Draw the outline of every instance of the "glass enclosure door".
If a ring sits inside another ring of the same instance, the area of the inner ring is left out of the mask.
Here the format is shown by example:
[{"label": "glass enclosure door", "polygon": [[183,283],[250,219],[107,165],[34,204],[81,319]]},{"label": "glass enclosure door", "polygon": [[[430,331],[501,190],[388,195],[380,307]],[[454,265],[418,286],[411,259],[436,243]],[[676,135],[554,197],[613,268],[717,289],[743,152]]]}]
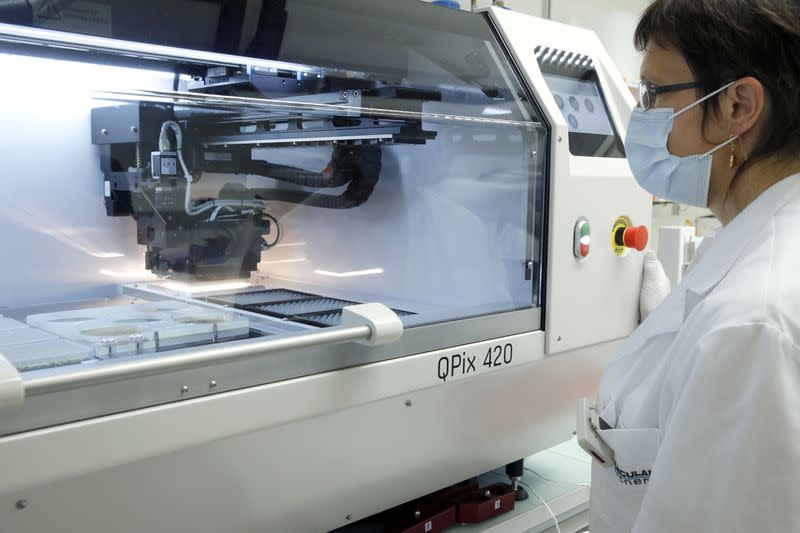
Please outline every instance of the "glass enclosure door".
[{"label": "glass enclosure door", "polygon": [[[382,302],[400,316],[412,338],[415,327],[436,325],[439,332],[383,351],[365,352],[364,361],[400,356],[476,340],[453,326],[461,320],[531,310],[539,306],[548,131],[485,18],[415,2],[296,0],[257,3],[251,17],[231,18],[223,2],[198,1],[136,2],[92,1],[97,16],[86,22],[75,13],[83,2],[58,3],[69,23],[58,24],[24,8],[0,6],[0,34],[0,68],[9,74],[0,85],[0,170],[4,178],[0,198],[0,234],[9,259],[0,266],[0,352],[30,378],[186,353],[184,349],[257,337],[304,335],[340,325],[344,307],[367,302]],[[539,321],[486,332],[487,337],[539,329]],[[265,383],[277,377],[253,372],[241,384]],[[168,38],[158,32],[161,27],[176,29]]]}]

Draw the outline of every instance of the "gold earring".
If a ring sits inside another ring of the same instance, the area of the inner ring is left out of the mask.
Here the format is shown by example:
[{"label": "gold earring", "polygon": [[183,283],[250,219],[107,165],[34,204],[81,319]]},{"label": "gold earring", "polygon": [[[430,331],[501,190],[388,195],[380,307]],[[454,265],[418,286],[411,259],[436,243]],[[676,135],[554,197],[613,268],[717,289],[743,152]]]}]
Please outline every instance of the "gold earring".
[{"label": "gold earring", "polygon": [[729,164],[729,168],[732,169],[738,164],[735,153],[736,149],[735,150],[736,140],[731,141],[731,152]]}]

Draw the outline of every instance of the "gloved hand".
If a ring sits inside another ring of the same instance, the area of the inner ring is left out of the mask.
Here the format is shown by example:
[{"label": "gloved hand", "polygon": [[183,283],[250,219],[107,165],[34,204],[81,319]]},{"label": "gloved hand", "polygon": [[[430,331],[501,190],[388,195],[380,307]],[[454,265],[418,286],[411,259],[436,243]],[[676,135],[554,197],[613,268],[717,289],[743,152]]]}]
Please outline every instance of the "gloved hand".
[{"label": "gloved hand", "polygon": [[670,282],[663,269],[663,268],[654,251],[650,250],[645,253],[643,268],[643,278],[640,296],[640,322],[643,322],[666,297],[669,293],[671,289]]}]

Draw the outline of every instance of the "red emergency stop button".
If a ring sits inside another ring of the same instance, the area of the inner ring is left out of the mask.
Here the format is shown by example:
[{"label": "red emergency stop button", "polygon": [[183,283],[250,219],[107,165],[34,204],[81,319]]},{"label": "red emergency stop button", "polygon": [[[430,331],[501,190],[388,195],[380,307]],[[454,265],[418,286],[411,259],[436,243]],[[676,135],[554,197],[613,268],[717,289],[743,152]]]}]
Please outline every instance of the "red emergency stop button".
[{"label": "red emergency stop button", "polygon": [[640,252],[644,250],[648,244],[649,236],[646,226],[641,226],[630,226],[626,228],[620,228],[617,232],[618,239],[617,237],[618,244],[623,245],[628,248],[632,248]]}]

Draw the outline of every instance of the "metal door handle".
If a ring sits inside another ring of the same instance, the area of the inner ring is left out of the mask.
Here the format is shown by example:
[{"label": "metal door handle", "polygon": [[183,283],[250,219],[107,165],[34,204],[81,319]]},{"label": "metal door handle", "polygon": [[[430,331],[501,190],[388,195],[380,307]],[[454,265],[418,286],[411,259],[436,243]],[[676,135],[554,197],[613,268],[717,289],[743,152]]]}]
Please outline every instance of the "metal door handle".
[{"label": "metal door handle", "polygon": [[283,338],[254,340],[250,342],[233,342],[199,348],[186,353],[121,362],[104,366],[85,367],[76,372],[39,377],[23,381],[25,396],[45,393],[149,375],[183,370],[194,367],[220,363],[287,350],[307,348],[355,341],[371,345],[386,344],[398,339],[403,334],[403,325],[400,319],[391,309],[378,302],[347,307],[342,310],[342,326],[312,333],[297,334]]}]

